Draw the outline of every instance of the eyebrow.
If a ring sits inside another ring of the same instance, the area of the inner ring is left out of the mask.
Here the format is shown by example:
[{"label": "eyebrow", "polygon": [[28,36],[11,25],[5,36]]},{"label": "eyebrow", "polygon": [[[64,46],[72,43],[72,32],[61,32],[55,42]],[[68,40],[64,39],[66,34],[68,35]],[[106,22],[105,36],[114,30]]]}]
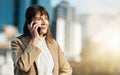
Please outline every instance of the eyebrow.
[{"label": "eyebrow", "polygon": [[40,17],[34,17],[37,18],[42,18]]},{"label": "eyebrow", "polygon": [[[47,18],[48,19],[47,15],[46,17],[45,15],[43,18]],[[37,18],[41,18],[43,17],[34,17]]]}]

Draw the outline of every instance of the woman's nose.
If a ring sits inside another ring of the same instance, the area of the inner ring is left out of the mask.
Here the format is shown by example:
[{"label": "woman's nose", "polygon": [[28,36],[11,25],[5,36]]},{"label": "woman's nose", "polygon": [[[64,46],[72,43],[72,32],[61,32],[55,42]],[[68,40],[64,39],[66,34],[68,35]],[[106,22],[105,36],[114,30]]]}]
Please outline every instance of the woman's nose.
[{"label": "woman's nose", "polygon": [[41,21],[41,25],[45,25],[45,22],[42,18]]}]

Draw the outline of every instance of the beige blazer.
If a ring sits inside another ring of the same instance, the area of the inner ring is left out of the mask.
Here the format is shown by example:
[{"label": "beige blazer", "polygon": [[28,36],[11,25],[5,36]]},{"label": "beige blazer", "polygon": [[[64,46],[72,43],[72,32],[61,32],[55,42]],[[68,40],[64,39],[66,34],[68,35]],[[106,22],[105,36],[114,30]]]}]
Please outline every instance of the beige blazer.
[{"label": "beige blazer", "polygon": [[[12,57],[14,64],[14,75],[38,75],[38,68],[36,60],[37,60],[37,56],[41,53],[40,52],[39,48],[33,45],[32,45],[30,37],[22,35],[18,37],[12,41],[11,42]],[[72,75],[72,69],[70,65],[66,59],[57,42],[54,39],[53,43],[47,42],[48,47],[52,55],[54,63],[53,75]]]}]

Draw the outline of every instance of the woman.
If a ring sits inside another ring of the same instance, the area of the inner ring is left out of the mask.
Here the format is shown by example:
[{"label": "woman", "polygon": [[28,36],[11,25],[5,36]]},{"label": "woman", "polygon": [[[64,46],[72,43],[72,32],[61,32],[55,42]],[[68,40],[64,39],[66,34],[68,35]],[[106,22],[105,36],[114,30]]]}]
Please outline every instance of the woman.
[{"label": "woman", "polygon": [[11,42],[12,56],[12,57],[14,64],[14,74],[17,75],[72,75],[72,69],[70,65],[64,56],[63,52],[61,50],[59,45],[53,38],[50,31],[49,24],[49,17],[48,13],[44,7],[39,5],[33,5],[29,7],[28,7],[26,11],[25,17],[26,19],[25,24],[23,30],[23,34],[15,39]]}]

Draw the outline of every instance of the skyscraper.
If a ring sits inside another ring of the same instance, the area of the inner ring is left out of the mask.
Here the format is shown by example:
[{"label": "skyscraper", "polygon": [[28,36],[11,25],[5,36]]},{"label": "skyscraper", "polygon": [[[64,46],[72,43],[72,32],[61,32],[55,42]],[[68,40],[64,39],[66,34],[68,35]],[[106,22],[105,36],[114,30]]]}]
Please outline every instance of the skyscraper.
[{"label": "skyscraper", "polygon": [[67,56],[71,54],[70,51],[71,43],[70,43],[72,36],[69,34],[73,34],[72,33],[71,29],[72,23],[71,23],[73,20],[72,16],[73,18],[73,13],[74,13],[73,9],[69,4],[68,2],[64,1],[63,0],[60,4],[55,7],[55,13],[56,17],[55,15],[56,21],[56,40],[58,40],[58,41],[62,47],[66,55]]},{"label": "skyscraper", "polygon": [[[56,39],[59,43],[62,48],[62,49],[64,52],[67,58],[68,57],[75,57],[73,56],[77,53],[74,52],[75,47],[78,48],[78,47],[77,47],[74,45],[72,44],[75,44],[74,38],[75,39],[77,40],[79,41],[77,42],[79,42],[78,45],[80,47],[79,45],[80,41],[78,38],[80,39],[79,36],[77,39],[75,37],[76,37],[76,34],[78,33],[78,35],[80,35],[80,28],[80,24],[76,23],[75,18],[76,17],[75,14],[74,8],[66,1],[62,1],[60,4],[55,7],[54,11],[54,15],[55,17],[53,23],[54,26],[52,26],[52,30],[55,30],[52,32],[56,32],[57,33],[53,33],[56,38]],[[75,29],[78,25],[78,29],[75,31]],[[77,33],[75,34],[76,31],[78,31]],[[79,50],[81,49],[77,49]],[[79,53],[79,51],[77,52]],[[79,56],[79,54],[77,55]]]}]

